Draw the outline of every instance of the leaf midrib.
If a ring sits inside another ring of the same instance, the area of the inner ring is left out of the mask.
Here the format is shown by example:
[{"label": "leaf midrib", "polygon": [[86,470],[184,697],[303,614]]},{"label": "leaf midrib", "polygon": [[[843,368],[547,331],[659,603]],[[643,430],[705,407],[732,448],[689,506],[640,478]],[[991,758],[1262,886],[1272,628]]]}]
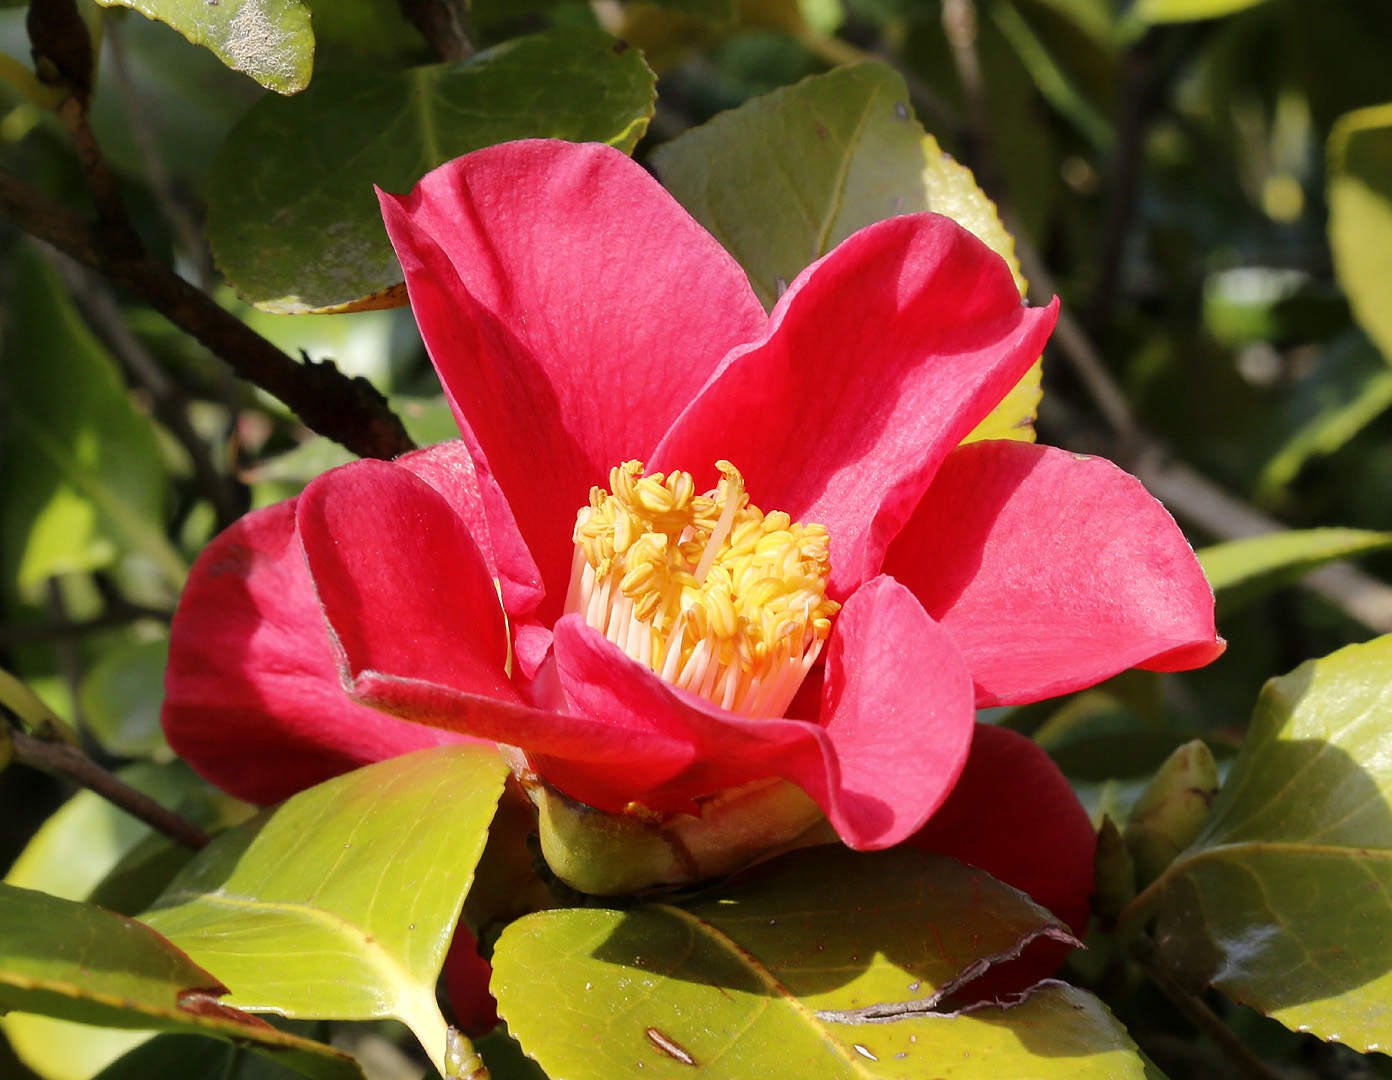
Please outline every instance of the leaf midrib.
[{"label": "leaf midrib", "polygon": [[875,1080],[876,1075],[868,1070],[830,1030],[828,1026],[817,1017],[816,1013],[790,992],[765,965],[733,939],[709,922],[678,907],[654,904],[654,908],[676,918],[694,931],[702,934],[734,957],[756,976],[769,992],[770,997],[781,1000],[793,1010],[794,1014],[818,1035],[857,1076]]}]

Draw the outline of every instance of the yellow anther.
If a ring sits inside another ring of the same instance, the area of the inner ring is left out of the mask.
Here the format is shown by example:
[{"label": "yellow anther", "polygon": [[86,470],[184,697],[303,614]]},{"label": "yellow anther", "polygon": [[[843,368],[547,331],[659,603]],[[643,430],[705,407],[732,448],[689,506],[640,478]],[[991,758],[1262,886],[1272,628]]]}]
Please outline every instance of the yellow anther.
[{"label": "yellow anther", "polygon": [[644,476],[642,463],[632,460],[610,470],[610,489],[592,488],[588,506],[579,512],[573,536],[578,552],[568,605],[627,652],[666,679],[725,708],[751,716],[780,716],[826,640],[838,605],[826,598],[830,541],[824,525],[795,523],[785,511],[764,512],[749,503],[741,473],[726,461],[716,462],[722,477],[712,491],[697,495],[692,475],[682,471]]}]

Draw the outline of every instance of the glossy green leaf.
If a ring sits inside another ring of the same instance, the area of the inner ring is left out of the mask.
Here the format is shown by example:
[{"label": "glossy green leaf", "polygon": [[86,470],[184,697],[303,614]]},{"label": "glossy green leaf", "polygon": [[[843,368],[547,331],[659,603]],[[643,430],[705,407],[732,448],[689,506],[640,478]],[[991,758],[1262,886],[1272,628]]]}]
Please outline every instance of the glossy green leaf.
[{"label": "glossy green leaf", "polygon": [[1189,21],[1214,18],[1231,14],[1260,4],[1265,0],[1137,0],[1129,17],[1145,23],[1160,23]]},{"label": "glossy green leaf", "polygon": [[622,49],[614,38],[595,29],[565,28],[516,39],[457,65],[435,65],[381,73],[331,72],[294,99],[266,98],[253,107],[228,136],[214,165],[208,186],[209,238],[220,266],[241,295],[269,311],[300,312],[350,302],[400,282],[401,272],[384,231],[372,186],[404,193],[429,169],[471,150],[513,139],[546,137],[605,142],[630,152],[645,130],[653,108],[655,79],[638,50]]},{"label": "glossy green leaf", "polygon": [[507,769],[492,746],[470,743],[428,749],[357,770],[296,795],[274,813],[219,837],[176,880],[144,919],[230,986],[229,1005],[301,1018],[365,1019],[394,1016],[412,1028],[434,1062],[444,1062],[446,1026],[435,999],[435,985],[452,932],[484,843]]},{"label": "glossy green leaf", "polygon": [[1349,298],[1356,318],[1379,348],[1387,362],[1392,364],[1392,104],[1358,110],[1342,117],[1330,135],[1328,191],[1329,212],[1329,238],[1339,281]]},{"label": "glossy green leaf", "polygon": [[894,215],[931,209],[924,181],[924,131],[911,114],[904,79],[884,64],[868,63],[831,71],[755,99],[659,147],[650,157],[669,192],[740,262],[766,309],[801,270],[862,227]]},{"label": "glossy green leaf", "polygon": [[205,46],[228,67],[243,72],[264,86],[283,94],[293,94],[308,86],[313,66],[314,39],[309,8],[297,0],[186,0],[96,0],[105,6],[127,6],[174,28],[195,44]]},{"label": "glossy green leaf", "polygon": [[169,757],[169,753],[160,725],[160,711],[164,697],[163,682],[168,655],[168,640],[158,639],[129,645],[106,652],[84,677],[80,695],[87,727],[109,754],[129,758]]},{"label": "glossy green leaf", "polygon": [[[807,266],[859,229],[897,214],[931,210],[952,217],[1006,260],[1023,294],[1025,289],[1011,237],[970,171],[947,155],[912,116],[903,77],[884,64],[866,63],[837,69],[755,99],[657,148],[651,159],[672,195],[740,262],[765,307],[771,308],[784,288]],[[998,407],[965,439],[1006,438],[1034,441],[1033,422],[1041,395],[1041,366],[1036,364]]]},{"label": "glossy green leaf", "polygon": [[1298,580],[1306,574],[1329,562],[1392,548],[1392,533],[1348,528],[1319,528],[1270,533],[1211,546],[1198,551],[1199,560],[1223,607],[1230,610],[1250,600]]},{"label": "glossy green leaf", "polygon": [[585,1080],[651,1076],[737,1078],[765,1075],[774,1060],[779,1074],[811,1080],[834,1077],[1145,1077],[1145,1063],[1100,1002],[1061,984],[1047,983],[1018,1008],[958,1014],[934,1012],[932,1006],[993,958],[1009,955],[1040,934],[1060,934],[1062,927],[1027,897],[952,859],[909,850],[863,854],[832,845],[784,855],[683,903],[647,903],[628,910],[576,909],[542,912],[510,924],[495,947],[493,991],[512,1034],[550,1075]]},{"label": "glossy green leaf", "polygon": [[77,315],[48,264],[29,251],[19,261],[10,286],[11,303],[0,380],[8,421],[0,452],[0,549],[6,552],[6,571],[24,592],[35,592],[50,575],[102,569],[129,552],[150,562],[173,591],[181,585],[187,567],[162,530],[167,480],[150,422],[135,411],[112,362]]},{"label": "glossy green leaf", "polygon": [[0,885],[0,1008],[45,1014],[105,1027],[197,1031],[251,1045],[304,1074],[326,1080],[360,1080],[361,1074],[351,1059],[321,1044],[283,1033],[255,1017],[224,1006],[216,998],[225,991],[219,981],[146,925],[99,908],[8,885]]},{"label": "glossy green leaf", "polygon": [[1341,650],[1269,682],[1260,697],[1246,741],[1225,782],[1204,832],[1128,910],[1123,921],[1136,929],[1152,920],[1158,958],[1184,985],[1211,985],[1296,1030],[1309,1031],[1365,1051],[1392,1048],[1392,1015],[1386,1006],[1392,991],[1392,735],[1386,718],[1392,713],[1392,636]]}]

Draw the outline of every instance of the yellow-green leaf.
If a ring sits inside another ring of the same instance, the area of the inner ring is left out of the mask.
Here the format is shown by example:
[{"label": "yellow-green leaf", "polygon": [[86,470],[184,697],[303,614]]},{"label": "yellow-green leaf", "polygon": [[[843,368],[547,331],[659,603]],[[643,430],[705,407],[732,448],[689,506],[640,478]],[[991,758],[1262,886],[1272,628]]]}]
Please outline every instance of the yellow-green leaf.
[{"label": "yellow-green leaf", "polygon": [[392,1016],[411,1027],[435,1063],[445,1062],[446,1026],[434,997],[437,978],[502,788],[506,768],[492,746],[470,743],[426,749],[357,770],[296,795],[272,814],[221,835],[185,869],[143,919],[219,977],[231,991],[226,1003],[252,1011],[270,1011],[294,1018],[369,1019]]},{"label": "yellow-green leaf", "polygon": [[1328,153],[1329,238],[1338,277],[1349,299],[1356,317],[1388,362],[1392,364],[1392,103],[1354,111],[1341,118],[1330,135]]}]

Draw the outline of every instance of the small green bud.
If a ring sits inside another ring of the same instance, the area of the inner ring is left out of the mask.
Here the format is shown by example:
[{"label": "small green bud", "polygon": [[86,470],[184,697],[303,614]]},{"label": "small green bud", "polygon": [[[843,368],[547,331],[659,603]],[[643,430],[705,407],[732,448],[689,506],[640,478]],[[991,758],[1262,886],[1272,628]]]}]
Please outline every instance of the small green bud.
[{"label": "small green bud", "polygon": [[490,1074],[482,1059],[466,1036],[457,1029],[450,1027],[447,1032],[445,1067],[444,1072],[446,1080],[490,1080]]},{"label": "small green bud", "polygon": [[1177,748],[1162,765],[1133,808],[1124,831],[1124,839],[1135,865],[1138,886],[1144,887],[1161,875],[1178,854],[1198,836],[1207,820],[1210,808],[1219,788],[1217,767],[1211,752],[1201,740],[1194,740]]},{"label": "small green bud", "polygon": [[1110,816],[1104,815],[1099,831],[1095,857],[1095,889],[1092,906],[1095,915],[1109,926],[1137,894],[1135,865],[1120,831]]},{"label": "small green bud", "polygon": [[575,801],[539,780],[523,783],[537,808],[542,853],[553,872],[566,884],[582,892],[597,895],[620,895],[655,886],[687,884],[730,873],[765,855],[791,848],[823,818],[817,806],[802,790],[784,780],[768,779],[724,791],[701,802],[700,816],[682,813],[658,813],[641,808],[622,814],[607,814]]}]

